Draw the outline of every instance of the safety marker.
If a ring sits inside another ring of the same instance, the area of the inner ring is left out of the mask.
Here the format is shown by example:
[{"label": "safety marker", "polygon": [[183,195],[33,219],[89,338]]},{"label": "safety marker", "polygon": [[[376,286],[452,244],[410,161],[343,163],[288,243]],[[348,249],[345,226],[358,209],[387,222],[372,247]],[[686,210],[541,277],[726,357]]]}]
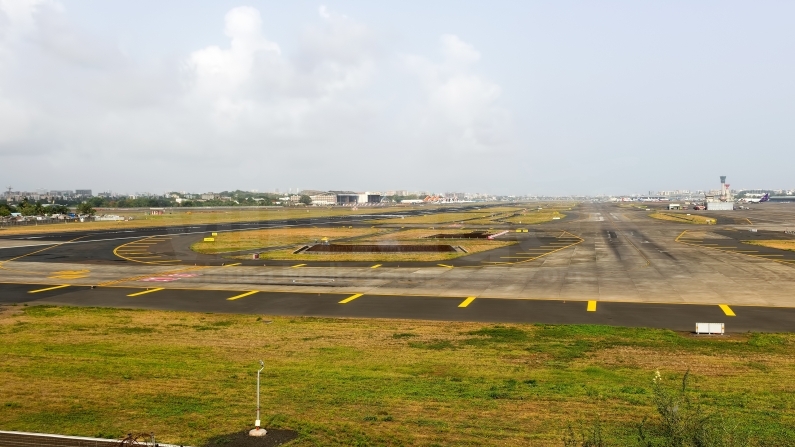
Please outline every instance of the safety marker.
[{"label": "safety marker", "polygon": [[588,301],[587,307],[587,311],[590,312],[595,312],[596,310],[597,305],[597,301]]},{"label": "safety marker", "polygon": [[453,268],[453,266],[444,264],[436,264],[439,266],[449,268]]},{"label": "safety marker", "polygon": [[51,287],[47,288],[30,291],[27,292],[29,293],[37,293],[52,290],[68,287],[70,286],[68,285],[61,285],[59,286]]},{"label": "safety marker", "polygon": [[228,298],[226,299],[230,301],[235,300],[248,296],[252,295],[259,292],[260,291],[252,291],[245,293]]},{"label": "safety marker", "polygon": [[154,289],[150,289],[143,291],[126,295],[129,297],[133,297],[142,295],[150,293],[155,292],[162,290],[165,290],[162,288],[152,288]]},{"label": "safety marker", "polygon": [[369,268],[374,269],[381,267],[383,265],[381,264],[378,264],[374,265]]},{"label": "safety marker", "polygon": [[477,298],[473,296],[469,296],[471,297],[468,297],[462,302],[457,306],[460,308],[465,308],[470,304]]},{"label": "safety marker", "polygon": [[362,296],[364,294],[355,294],[353,295],[340,301],[339,300],[339,304],[345,304],[350,302]]},{"label": "safety marker", "polygon": [[306,264],[297,264],[299,265],[295,265],[290,268],[298,268],[304,266],[306,266]]},{"label": "safety marker", "polygon": [[731,309],[729,305],[723,304],[719,305],[719,306],[726,316],[736,316],[732,309]]},{"label": "safety marker", "polygon": [[229,267],[234,266],[241,265],[241,263],[232,263],[234,264],[230,264],[222,266],[223,267]]}]

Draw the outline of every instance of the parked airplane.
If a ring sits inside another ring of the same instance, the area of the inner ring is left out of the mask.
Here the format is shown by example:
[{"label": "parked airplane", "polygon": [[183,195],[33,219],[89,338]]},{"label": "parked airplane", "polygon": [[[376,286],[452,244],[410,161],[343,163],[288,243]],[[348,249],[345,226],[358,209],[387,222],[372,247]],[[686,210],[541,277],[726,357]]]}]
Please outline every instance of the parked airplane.
[{"label": "parked airplane", "polygon": [[769,200],[769,194],[767,193],[762,196],[763,197],[757,198],[744,198],[745,202],[750,203],[759,203],[768,202]]}]

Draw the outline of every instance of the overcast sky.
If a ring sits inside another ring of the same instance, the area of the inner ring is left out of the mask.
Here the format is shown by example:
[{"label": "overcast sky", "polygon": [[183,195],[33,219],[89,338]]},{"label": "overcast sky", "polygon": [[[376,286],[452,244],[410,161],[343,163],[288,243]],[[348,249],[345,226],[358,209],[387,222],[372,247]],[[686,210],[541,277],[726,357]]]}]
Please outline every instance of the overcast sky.
[{"label": "overcast sky", "polygon": [[138,1],[0,0],[0,182],[17,190],[90,188],[125,192],[303,189],[478,191],[513,194],[609,194],[717,187],[719,175],[726,175],[734,188],[795,188],[795,1],[694,1],[379,1]]}]

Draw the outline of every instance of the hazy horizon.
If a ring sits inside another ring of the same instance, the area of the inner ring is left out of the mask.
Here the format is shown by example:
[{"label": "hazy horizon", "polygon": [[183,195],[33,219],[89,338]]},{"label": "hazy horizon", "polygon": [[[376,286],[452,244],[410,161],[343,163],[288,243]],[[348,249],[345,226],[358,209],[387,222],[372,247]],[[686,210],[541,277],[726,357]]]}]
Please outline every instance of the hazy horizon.
[{"label": "hazy horizon", "polygon": [[17,190],[85,188],[130,192],[304,189],[457,191],[523,195],[624,194],[677,189],[716,190],[719,175],[727,175],[733,189],[793,189],[791,166],[795,165],[795,115],[793,2],[695,2],[657,3],[607,2],[466,2],[378,3],[355,1],[311,2],[114,2],[55,0],[0,0],[0,182]]}]

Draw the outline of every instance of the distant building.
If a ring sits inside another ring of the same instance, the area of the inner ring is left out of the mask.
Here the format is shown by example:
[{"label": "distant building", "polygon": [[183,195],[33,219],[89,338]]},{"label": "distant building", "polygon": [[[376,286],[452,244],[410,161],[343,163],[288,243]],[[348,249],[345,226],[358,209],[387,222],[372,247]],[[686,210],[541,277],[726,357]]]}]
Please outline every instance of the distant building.
[{"label": "distant building", "polygon": [[359,194],[349,191],[329,191],[336,196],[336,203],[340,205],[353,204],[358,203]]},{"label": "distant building", "polygon": [[301,195],[306,195],[310,197],[312,201],[312,205],[316,205],[320,206],[327,205],[333,205],[337,203],[337,198],[336,194],[329,192],[318,191],[312,190],[301,191]]},{"label": "distant building", "polygon": [[92,195],[92,190],[88,189],[81,190],[77,189],[76,191],[75,189],[75,196],[82,197],[91,197]]},{"label": "distant building", "polygon": [[382,195],[380,193],[370,192],[358,193],[350,191],[330,191],[336,195],[336,203],[341,205],[352,204],[366,204],[368,203],[372,204],[381,202]]}]

